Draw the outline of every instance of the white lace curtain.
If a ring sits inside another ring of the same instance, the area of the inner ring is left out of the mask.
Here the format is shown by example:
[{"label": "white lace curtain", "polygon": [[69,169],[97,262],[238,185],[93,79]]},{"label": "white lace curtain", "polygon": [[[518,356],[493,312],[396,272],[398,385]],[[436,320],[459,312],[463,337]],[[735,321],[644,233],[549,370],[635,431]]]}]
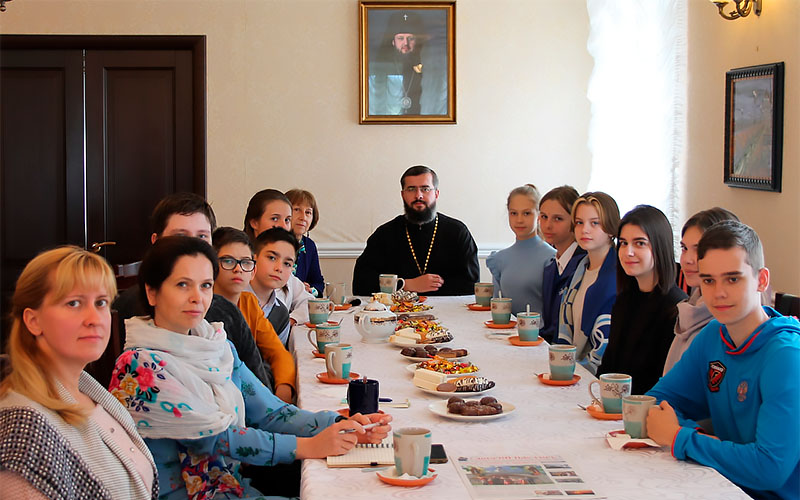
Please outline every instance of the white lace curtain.
[{"label": "white lace curtain", "polygon": [[687,58],[687,8],[685,0],[587,0],[590,25],[588,49],[595,62],[588,86],[588,97],[591,103],[591,118],[589,130],[589,149],[592,155],[592,162],[589,189],[604,191],[615,197],[623,214],[638,204],[646,203],[658,207],[666,214],[675,230],[679,231],[683,216],[681,197],[685,161]]}]

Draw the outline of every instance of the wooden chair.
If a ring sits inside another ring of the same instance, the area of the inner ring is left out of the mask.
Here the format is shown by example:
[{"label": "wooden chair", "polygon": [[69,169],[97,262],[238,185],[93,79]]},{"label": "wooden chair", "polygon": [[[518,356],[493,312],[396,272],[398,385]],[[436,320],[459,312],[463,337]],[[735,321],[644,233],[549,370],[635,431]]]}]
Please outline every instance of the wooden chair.
[{"label": "wooden chair", "polygon": [[0,382],[4,379],[8,373],[10,369],[10,359],[8,354],[0,354]]},{"label": "wooden chair", "polygon": [[102,385],[108,389],[110,383],[112,374],[116,360],[121,353],[123,348],[119,325],[120,320],[119,314],[116,310],[112,310],[112,317],[110,337],[107,347],[99,359],[87,365],[86,371]]},{"label": "wooden chair", "polygon": [[116,266],[116,277],[118,293],[131,287],[138,283],[138,271],[142,261]]},{"label": "wooden chair", "polygon": [[777,292],[775,295],[775,309],[784,316],[794,316],[800,318],[800,297],[785,293]]}]

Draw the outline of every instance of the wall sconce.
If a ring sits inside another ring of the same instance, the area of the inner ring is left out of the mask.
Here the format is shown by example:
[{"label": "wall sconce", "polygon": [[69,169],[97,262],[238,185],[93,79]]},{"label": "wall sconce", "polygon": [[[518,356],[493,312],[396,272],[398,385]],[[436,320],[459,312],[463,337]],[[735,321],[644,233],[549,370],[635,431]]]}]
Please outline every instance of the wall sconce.
[{"label": "wall sconce", "polygon": [[[727,20],[733,20],[746,17],[753,11],[758,16],[760,16],[763,0],[732,0],[732,2],[728,0],[711,0],[718,8],[720,16]],[[729,3],[733,3],[735,8],[735,9],[726,14],[722,9]]]}]

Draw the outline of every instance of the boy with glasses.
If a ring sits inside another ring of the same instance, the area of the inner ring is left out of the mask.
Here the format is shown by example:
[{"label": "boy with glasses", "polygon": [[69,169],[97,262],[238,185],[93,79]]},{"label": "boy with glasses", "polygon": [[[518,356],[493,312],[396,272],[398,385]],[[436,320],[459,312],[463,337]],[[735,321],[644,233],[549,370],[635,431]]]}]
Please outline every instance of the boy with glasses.
[{"label": "boy with glasses", "polygon": [[220,270],[214,285],[214,292],[237,306],[246,320],[263,359],[269,363],[273,373],[275,385],[274,394],[287,403],[291,403],[296,389],[296,369],[293,357],[285,348],[272,325],[264,316],[259,306],[257,298],[246,290],[256,268],[253,248],[248,236],[243,231],[230,227],[219,227],[213,234],[213,245],[218,255]]}]

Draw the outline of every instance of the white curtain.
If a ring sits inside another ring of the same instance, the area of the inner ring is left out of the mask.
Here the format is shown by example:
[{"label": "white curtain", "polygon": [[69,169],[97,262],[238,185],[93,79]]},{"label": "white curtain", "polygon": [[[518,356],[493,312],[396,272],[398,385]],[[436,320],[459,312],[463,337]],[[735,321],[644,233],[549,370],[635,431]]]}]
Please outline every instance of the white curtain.
[{"label": "white curtain", "polygon": [[675,230],[679,231],[683,216],[680,196],[685,162],[687,81],[687,10],[686,0],[586,0],[590,22],[588,50],[596,62],[587,87],[592,110],[589,132],[589,148],[593,158],[588,190],[605,191],[615,198],[623,215],[637,204],[650,204],[664,211]]}]

